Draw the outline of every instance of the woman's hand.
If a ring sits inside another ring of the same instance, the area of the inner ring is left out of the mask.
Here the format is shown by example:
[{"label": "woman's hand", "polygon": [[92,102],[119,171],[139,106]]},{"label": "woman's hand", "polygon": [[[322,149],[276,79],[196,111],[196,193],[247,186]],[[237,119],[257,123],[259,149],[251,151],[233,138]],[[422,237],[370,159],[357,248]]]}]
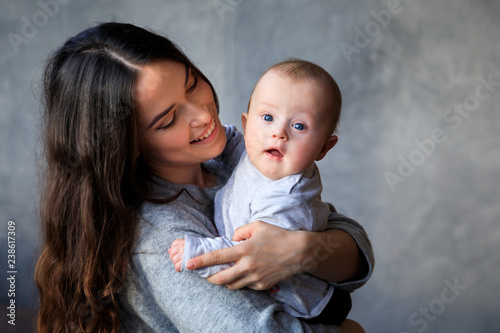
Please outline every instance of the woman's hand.
[{"label": "woman's hand", "polygon": [[208,281],[214,284],[225,285],[231,289],[239,289],[245,287],[257,290],[264,290],[270,288],[280,281],[301,271],[297,264],[297,259],[300,239],[296,233],[260,221],[256,221],[236,229],[232,240],[237,241],[248,240],[232,247],[211,252],[192,259],[187,264],[187,269],[198,269],[202,267],[231,262],[235,262],[235,265],[209,277]]},{"label": "woman's hand", "polygon": [[289,231],[260,221],[256,221],[236,229],[233,240],[237,241],[248,240],[236,246],[211,252],[192,259],[187,264],[187,269],[196,269],[221,263],[235,262],[235,265],[208,278],[209,282],[220,285],[224,284],[233,290],[246,287],[256,290],[263,290],[268,289],[284,279],[293,275],[306,272],[329,281],[341,281],[353,278],[359,267],[359,257],[358,248],[351,236],[340,230],[328,230],[323,232]]}]

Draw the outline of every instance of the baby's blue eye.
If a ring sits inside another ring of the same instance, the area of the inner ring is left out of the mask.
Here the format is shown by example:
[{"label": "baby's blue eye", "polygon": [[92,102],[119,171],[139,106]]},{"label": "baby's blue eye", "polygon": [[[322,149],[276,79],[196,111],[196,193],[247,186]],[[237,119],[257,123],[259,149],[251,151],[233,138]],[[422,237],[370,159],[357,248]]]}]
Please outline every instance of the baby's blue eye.
[{"label": "baby's blue eye", "polygon": [[292,127],[298,130],[304,130],[305,128],[305,126],[304,125],[300,123],[296,123],[295,125],[294,123]]},{"label": "baby's blue eye", "polygon": [[264,115],[263,118],[265,121],[269,122],[273,121],[273,117],[270,115]]}]

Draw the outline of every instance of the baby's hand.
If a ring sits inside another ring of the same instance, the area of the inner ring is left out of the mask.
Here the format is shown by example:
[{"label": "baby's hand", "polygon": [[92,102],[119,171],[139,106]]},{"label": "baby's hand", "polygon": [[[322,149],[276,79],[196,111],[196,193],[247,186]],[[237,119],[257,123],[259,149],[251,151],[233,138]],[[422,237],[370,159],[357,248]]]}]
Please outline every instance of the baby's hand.
[{"label": "baby's hand", "polygon": [[176,239],[172,244],[169,250],[168,251],[170,258],[174,265],[176,271],[180,272],[181,270],[182,261],[185,243],[185,239]]}]

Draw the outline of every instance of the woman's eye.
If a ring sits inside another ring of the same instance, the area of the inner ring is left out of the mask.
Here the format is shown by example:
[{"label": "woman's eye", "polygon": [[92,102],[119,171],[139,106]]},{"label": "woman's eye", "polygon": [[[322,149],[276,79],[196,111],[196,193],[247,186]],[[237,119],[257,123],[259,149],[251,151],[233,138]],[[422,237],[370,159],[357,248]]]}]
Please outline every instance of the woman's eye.
[{"label": "woman's eye", "polygon": [[304,125],[300,123],[295,123],[297,124],[293,124],[292,127],[298,130],[304,130],[305,128],[305,126]]},{"label": "woman's eye", "polygon": [[163,126],[157,128],[157,130],[163,130],[167,129],[175,124],[176,116],[175,111],[171,120],[168,124],[167,124]]},{"label": "woman's eye", "polygon": [[273,121],[273,117],[270,115],[265,115],[262,117],[264,118],[262,119],[266,121],[269,122]]}]

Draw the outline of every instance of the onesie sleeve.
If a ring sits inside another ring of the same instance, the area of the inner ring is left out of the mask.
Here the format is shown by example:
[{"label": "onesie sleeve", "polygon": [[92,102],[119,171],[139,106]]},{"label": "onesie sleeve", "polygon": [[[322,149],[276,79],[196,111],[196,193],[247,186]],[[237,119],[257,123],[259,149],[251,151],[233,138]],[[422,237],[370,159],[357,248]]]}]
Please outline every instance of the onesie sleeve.
[{"label": "onesie sleeve", "polygon": [[230,263],[210,266],[195,270],[189,270],[185,267],[188,261],[193,258],[212,251],[218,250],[236,245],[240,243],[235,241],[230,240],[225,237],[205,238],[197,237],[186,235],[183,257],[182,261],[181,272],[189,272],[197,275],[206,278],[227,268],[231,267],[234,263]]}]

